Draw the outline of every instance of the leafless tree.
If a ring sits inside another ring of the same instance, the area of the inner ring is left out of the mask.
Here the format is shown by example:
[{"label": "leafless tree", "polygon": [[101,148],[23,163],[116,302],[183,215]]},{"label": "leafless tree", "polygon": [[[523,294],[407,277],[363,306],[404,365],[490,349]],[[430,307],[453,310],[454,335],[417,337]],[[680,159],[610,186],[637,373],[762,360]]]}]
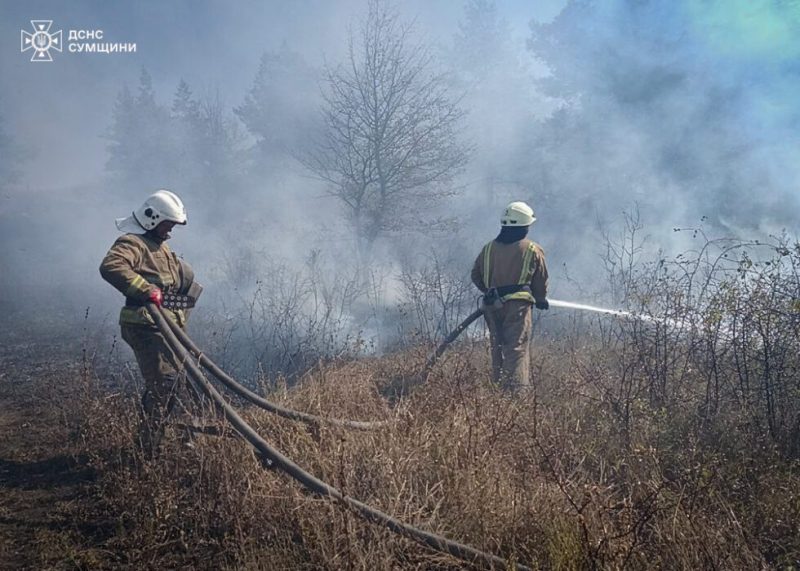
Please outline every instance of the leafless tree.
[{"label": "leafless tree", "polygon": [[430,52],[424,45],[412,40],[412,26],[399,21],[398,16],[380,0],[370,1],[367,17],[356,32],[350,34],[347,62],[325,70],[323,88],[323,128],[320,138],[303,161],[310,170],[329,184],[329,193],[340,201],[356,233],[362,253],[367,253],[380,236],[402,229],[429,227],[437,222],[426,215],[432,205],[454,192],[450,184],[467,160],[467,148],[457,140],[457,130],[464,114],[448,91],[443,75],[434,71]]}]

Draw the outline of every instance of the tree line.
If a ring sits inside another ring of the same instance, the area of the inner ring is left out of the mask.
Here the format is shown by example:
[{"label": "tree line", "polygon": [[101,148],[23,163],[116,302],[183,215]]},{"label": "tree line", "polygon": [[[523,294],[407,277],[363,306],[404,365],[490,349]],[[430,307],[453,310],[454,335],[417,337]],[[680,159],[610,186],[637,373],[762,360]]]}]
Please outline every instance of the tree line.
[{"label": "tree line", "polygon": [[[361,254],[368,257],[375,242],[384,237],[411,231],[429,232],[446,224],[448,217],[441,207],[459,192],[460,180],[479,147],[467,131],[467,90],[488,79],[466,70],[473,62],[462,61],[451,64],[437,62],[438,52],[420,38],[412,24],[404,20],[388,3],[372,0],[359,24],[349,33],[345,61],[315,68],[287,44],[262,56],[252,84],[240,104],[228,108],[216,93],[195,94],[185,81],[179,80],[169,105],[158,100],[149,73],[142,69],[137,89],[123,88],[117,96],[109,129],[107,170],[120,192],[140,193],[142,188],[170,186],[211,198],[233,197],[263,175],[292,166],[323,183],[326,192],[340,205],[340,214],[352,230]],[[476,52],[508,50],[505,26],[492,2],[473,0],[466,5],[467,18],[455,43],[477,41],[490,45],[471,48]],[[465,47],[457,45],[451,53],[463,53]]]},{"label": "tree line", "polygon": [[[214,92],[197,97],[186,83],[178,82],[171,105],[157,100],[148,73],[143,71],[137,89],[120,91],[110,125],[108,170],[125,192],[158,186],[190,188],[204,196],[232,196],[265,175],[291,168],[322,182],[357,239],[360,253],[367,256],[378,240],[414,231],[430,234],[458,219],[461,227],[487,228],[486,213],[507,199],[522,199],[546,209],[536,232],[550,233],[559,258],[585,255],[584,244],[603,239],[596,226],[612,224],[633,201],[642,202],[642,215],[656,220],[706,217],[707,224],[725,230],[758,229],[762,219],[786,225],[792,195],[789,191],[792,145],[769,144],[742,127],[754,96],[780,113],[793,108],[780,102],[782,90],[747,92],[756,79],[770,85],[772,68],[726,61],[710,70],[705,63],[719,57],[689,14],[651,2],[600,4],[572,1],[550,22],[530,22],[526,46],[515,46],[510,26],[491,0],[467,0],[451,44],[443,48],[422,40],[415,27],[384,1],[371,0],[348,36],[344,60],[316,68],[288,44],[263,55],[249,90],[238,104],[226,106]],[[569,229],[571,240],[562,240],[564,227]]]}]

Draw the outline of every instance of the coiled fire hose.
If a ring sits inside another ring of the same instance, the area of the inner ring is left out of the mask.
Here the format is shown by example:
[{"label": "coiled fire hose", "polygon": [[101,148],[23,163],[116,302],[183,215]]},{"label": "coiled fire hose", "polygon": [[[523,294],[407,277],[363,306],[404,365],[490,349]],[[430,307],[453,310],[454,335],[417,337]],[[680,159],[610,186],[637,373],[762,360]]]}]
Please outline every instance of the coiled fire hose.
[{"label": "coiled fire hose", "polygon": [[288,419],[313,424],[328,424],[361,430],[370,430],[380,428],[390,423],[383,421],[374,422],[346,420],[319,416],[289,409],[268,401],[239,383],[227,374],[202,352],[184,331],[174,322],[170,319],[166,319],[168,326],[186,349],[222,383],[228,388],[253,404],[267,411]]},{"label": "coiled fire hose", "polygon": [[[304,470],[272,446],[247,423],[221,395],[205,376],[201,370],[193,361],[168,324],[170,319],[163,314],[162,310],[153,304],[148,302],[146,306],[157,327],[178,359],[185,364],[189,377],[212,402],[240,435],[249,442],[270,465],[283,471],[311,492],[339,501],[368,521],[385,526],[389,530],[421,543],[435,551],[448,554],[460,560],[487,569],[498,568],[508,568],[509,562],[497,556],[454,541],[407,524],[379,510],[348,496]],[[523,571],[530,571],[529,567],[516,563],[516,569]]]}]

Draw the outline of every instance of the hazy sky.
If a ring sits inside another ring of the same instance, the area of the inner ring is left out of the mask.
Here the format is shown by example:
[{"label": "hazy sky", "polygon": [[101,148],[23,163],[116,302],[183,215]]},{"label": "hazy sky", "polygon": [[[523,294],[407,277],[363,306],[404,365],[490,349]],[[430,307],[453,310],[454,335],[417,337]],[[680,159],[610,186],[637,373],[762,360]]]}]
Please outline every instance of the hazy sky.
[{"label": "hazy sky", "polygon": [[[508,200],[532,200],[540,217],[533,232],[552,256],[553,266],[585,270],[590,284],[601,283],[595,268],[604,243],[596,221],[617,228],[623,211],[638,201],[654,247],[674,251],[695,246],[671,229],[710,219],[715,235],[763,236],[785,228],[795,236],[800,218],[800,5],[796,0],[496,0],[497,11],[509,24],[512,51],[541,77],[550,66],[555,89],[549,94],[546,80],[535,83],[529,74],[516,75],[517,62],[501,65],[462,101],[469,106],[465,135],[480,147],[463,178],[464,195],[444,206],[460,220],[458,244],[466,259],[496,232],[499,211]],[[117,234],[112,219],[130,212],[152,188],[125,200],[106,192],[106,131],[111,124],[113,103],[123,85],[136,89],[143,66],[151,74],[158,104],[169,105],[179,80],[186,80],[197,97],[218,90],[228,113],[242,102],[254,79],[262,53],[278,50],[284,42],[313,65],[342,62],[350,25],[366,13],[367,0],[229,1],[0,1],[0,108],[6,133],[32,154],[18,182],[0,190],[0,238],[6,240],[0,259],[0,273],[26,285],[39,279],[42,266],[81,287],[86,283],[116,304],[118,295],[98,278],[97,265]],[[337,208],[319,199],[324,193],[300,166],[287,162],[263,179],[251,178],[245,207],[234,200],[235,224],[213,223],[218,206],[212,199],[189,203],[192,227],[177,233],[172,243],[207,275],[219,259],[201,255],[213,237],[226,248],[231,234],[240,240],[249,235],[259,248],[249,253],[259,260],[262,249],[301,260],[307,253],[303,223],[309,211]],[[134,54],[54,53],[53,63],[32,63],[29,52],[20,53],[20,34],[35,20],[54,20],[51,31],[88,30],[102,29],[105,42],[137,43]],[[466,4],[459,0],[412,0],[395,3],[403,20],[416,19],[418,34],[436,47],[451,48]],[[327,216],[324,231],[312,238],[329,249],[335,238],[329,228],[343,216]],[[186,197],[191,198],[191,188],[176,189]]]},{"label": "hazy sky", "polygon": [[[159,100],[169,101],[180,77],[186,80],[196,93],[218,89],[229,107],[240,104],[255,75],[261,53],[278,48],[284,41],[314,64],[328,59],[336,62],[346,45],[347,26],[366,4],[364,0],[232,1],[147,0],[139,1],[4,1],[0,2],[0,103],[10,134],[37,153],[28,165],[24,183],[35,189],[85,184],[99,179],[106,159],[103,133],[110,122],[113,100],[124,82],[135,88],[142,65],[151,73]],[[30,52],[20,53],[20,30],[29,30],[31,19],[53,20],[52,32],[63,30],[65,43],[68,29],[103,29],[105,42],[136,42],[137,53],[115,55],[55,53],[53,63],[30,63]],[[433,42],[449,43],[462,15],[462,2],[441,0],[415,0],[397,3],[405,17],[416,18],[421,32]],[[522,0],[499,0],[497,9],[508,21],[517,42],[523,47],[530,19],[551,20],[561,8],[565,0],[545,0],[533,3]]]}]

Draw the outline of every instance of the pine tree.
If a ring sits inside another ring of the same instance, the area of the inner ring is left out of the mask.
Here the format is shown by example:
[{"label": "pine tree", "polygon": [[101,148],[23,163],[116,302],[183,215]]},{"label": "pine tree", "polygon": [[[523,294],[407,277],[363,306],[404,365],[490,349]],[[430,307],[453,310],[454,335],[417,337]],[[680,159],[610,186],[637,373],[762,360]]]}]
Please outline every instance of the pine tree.
[{"label": "pine tree", "polygon": [[465,4],[463,18],[459,25],[459,30],[454,39],[451,59],[462,78],[469,82],[477,82],[482,83],[489,80],[494,73],[514,63],[514,55],[509,40],[511,34],[507,21],[501,17],[494,2],[489,0],[470,0]]},{"label": "pine tree", "polygon": [[131,144],[132,139],[136,137],[135,128],[135,102],[129,88],[125,84],[118,94],[112,110],[112,123],[107,136],[110,141],[107,148],[109,153],[109,157],[106,166],[107,170],[126,179],[125,173],[132,168],[134,159],[131,155],[133,148]]},{"label": "pine tree", "polygon": [[198,113],[198,102],[194,99],[188,84],[182,79],[181,79],[175,93],[171,110],[173,117],[182,120],[195,120]]},{"label": "pine tree", "polygon": [[469,166],[468,178],[478,183],[471,189],[474,200],[487,208],[496,208],[499,202],[514,200],[532,200],[528,189],[516,179],[521,153],[522,135],[536,119],[536,112],[543,100],[537,93],[533,79],[523,57],[528,55],[522,42],[517,47],[513,44],[509,25],[492,0],[469,0],[465,5],[463,15],[448,58],[453,68],[452,83],[457,90],[464,93],[463,104],[469,111],[466,121],[475,149],[474,157]]},{"label": "pine tree", "polygon": [[299,54],[292,51],[285,42],[278,51],[264,53],[261,58],[258,71],[243,103],[233,111],[258,141],[259,152],[261,160],[269,161],[285,155],[302,153],[312,135],[314,118],[318,109],[319,97],[316,72]]},{"label": "pine tree", "polygon": [[170,188],[179,182],[175,146],[175,139],[168,110],[157,103],[151,77],[146,70],[142,68],[137,94],[133,96],[127,86],[123,87],[116,100],[112,114],[112,124],[107,136],[109,140],[109,158],[106,166],[123,192],[139,194],[161,188]]}]

